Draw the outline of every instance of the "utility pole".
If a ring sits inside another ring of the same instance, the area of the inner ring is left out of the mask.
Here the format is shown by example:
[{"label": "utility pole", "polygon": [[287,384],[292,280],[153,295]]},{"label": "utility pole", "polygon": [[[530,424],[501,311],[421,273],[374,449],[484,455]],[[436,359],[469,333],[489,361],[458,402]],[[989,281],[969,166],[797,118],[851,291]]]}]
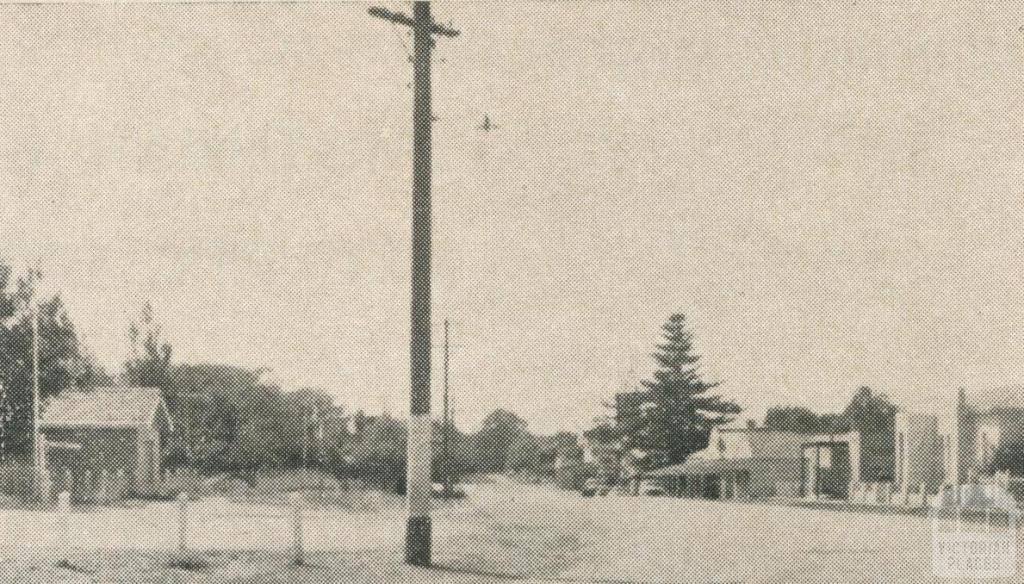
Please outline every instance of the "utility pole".
[{"label": "utility pole", "polygon": [[9,410],[6,388],[1,380],[0,383],[0,465],[4,464],[7,460],[7,452],[6,439],[8,430],[8,426],[11,420],[12,416]]},{"label": "utility pole", "polygon": [[450,427],[451,423],[449,405],[449,329],[450,325],[449,320],[445,318],[444,325],[444,346],[443,369],[443,415],[442,438],[442,455],[443,491],[446,496],[450,497],[452,493],[451,469],[452,465],[450,446]]},{"label": "utility pole", "polygon": [[39,363],[39,310],[38,305],[33,297],[32,312],[32,322],[33,338],[32,347],[33,357],[32,361],[33,365],[33,410],[32,449],[35,490],[40,498],[44,497],[43,489],[42,446],[40,437],[39,424],[40,410]]},{"label": "utility pole", "polygon": [[373,16],[412,28],[414,37],[413,177],[412,272],[410,358],[410,416],[408,423],[406,496],[408,513],[405,546],[405,563],[418,566],[431,566],[432,527],[430,513],[432,492],[431,469],[431,436],[432,432],[430,388],[431,356],[431,184],[432,174],[431,151],[432,134],[431,77],[431,53],[434,42],[433,35],[456,37],[459,31],[436,24],[431,18],[429,0],[416,0],[413,7],[413,17],[378,7],[369,8],[369,13]]}]

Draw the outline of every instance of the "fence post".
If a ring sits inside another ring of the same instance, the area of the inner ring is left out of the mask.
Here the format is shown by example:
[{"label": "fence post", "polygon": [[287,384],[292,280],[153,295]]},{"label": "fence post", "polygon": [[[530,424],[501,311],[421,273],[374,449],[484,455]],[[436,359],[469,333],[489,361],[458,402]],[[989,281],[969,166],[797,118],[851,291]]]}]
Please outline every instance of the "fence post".
[{"label": "fence post", "polygon": [[58,504],[57,508],[58,516],[58,559],[59,565],[70,565],[70,493],[65,490],[58,493]]},{"label": "fence post", "polygon": [[188,505],[189,498],[187,493],[183,492],[178,495],[178,547],[179,551],[183,552],[187,550]]},{"label": "fence post", "polygon": [[302,494],[299,492],[293,492],[288,495],[292,517],[294,563],[297,565],[304,565],[304,559],[302,521]]}]

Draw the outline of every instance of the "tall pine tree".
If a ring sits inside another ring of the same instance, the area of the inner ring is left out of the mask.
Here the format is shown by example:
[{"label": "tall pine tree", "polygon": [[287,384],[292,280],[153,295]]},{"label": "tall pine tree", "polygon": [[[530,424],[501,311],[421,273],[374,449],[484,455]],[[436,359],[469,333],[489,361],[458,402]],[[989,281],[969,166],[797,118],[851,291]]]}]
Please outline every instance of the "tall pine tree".
[{"label": "tall pine tree", "polygon": [[673,314],[663,326],[663,340],[652,355],[658,366],[653,375],[653,380],[642,381],[645,397],[640,413],[623,431],[627,447],[648,453],[647,460],[656,463],[660,458],[669,463],[682,462],[691,453],[705,448],[712,428],[732,421],[732,416],[741,411],[739,406],[710,393],[718,384],[704,381],[698,370],[699,355],[694,352],[691,332],[687,329],[685,315]]}]

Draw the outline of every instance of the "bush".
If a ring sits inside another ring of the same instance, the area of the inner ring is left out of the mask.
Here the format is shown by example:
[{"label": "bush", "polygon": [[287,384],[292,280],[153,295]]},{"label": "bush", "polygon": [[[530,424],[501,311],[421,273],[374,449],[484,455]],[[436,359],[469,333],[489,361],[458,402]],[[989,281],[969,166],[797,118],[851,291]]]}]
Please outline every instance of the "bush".
[{"label": "bush", "polygon": [[33,485],[33,478],[34,472],[31,466],[19,464],[7,464],[0,467],[0,493],[21,502],[33,500],[35,495]]},{"label": "bush", "polygon": [[230,488],[231,478],[225,474],[221,474],[210,476],[203,476],[197,469],[186,467],[179,467],[165,472],[154,498],[161,500],[172,500],[182,493],[187,493],[193,500],[208,496],[227,492]]},{"label": "bush", "polygon": [[168,566],[172,568],[190,571],[199,571],[206,570],[210,565],[209,560],[201,553],[189,550],[185,551],[176,552],[169,557]]}]

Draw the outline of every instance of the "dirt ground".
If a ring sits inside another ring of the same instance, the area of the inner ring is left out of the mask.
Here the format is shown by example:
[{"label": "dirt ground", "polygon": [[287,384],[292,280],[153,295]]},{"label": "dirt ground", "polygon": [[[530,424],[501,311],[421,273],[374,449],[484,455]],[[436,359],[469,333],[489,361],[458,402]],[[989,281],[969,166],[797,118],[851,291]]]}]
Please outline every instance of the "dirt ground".
[{"label": "dirt ground", "polygon": [[205,500],[190,507],[187,555],[176,553],[177,508],[174,503],[152,503],[141,508],[78,512],[72,517],[70,565],[58,566],[56,516],[36,511],[1,511],[0,521],[0,582],[183,583],[467,582],[532,581],[699,583],[728,582],[915,583],[939,581],[931,567],[931,526],[927,518],[736,503],[670,499],[618,497],[583,499],[577,495],[545,488],[503,483],[473,488],[467,500],[442,506],[434,513],[434,570],[410,568],[401,563],[404,520],[402,507],[394,504],[369,513],[326,508],[304,512],[303,535],[307,566],[292,564],[292,525],[286,508],[269,505],[238,504],[218,499]]}]

